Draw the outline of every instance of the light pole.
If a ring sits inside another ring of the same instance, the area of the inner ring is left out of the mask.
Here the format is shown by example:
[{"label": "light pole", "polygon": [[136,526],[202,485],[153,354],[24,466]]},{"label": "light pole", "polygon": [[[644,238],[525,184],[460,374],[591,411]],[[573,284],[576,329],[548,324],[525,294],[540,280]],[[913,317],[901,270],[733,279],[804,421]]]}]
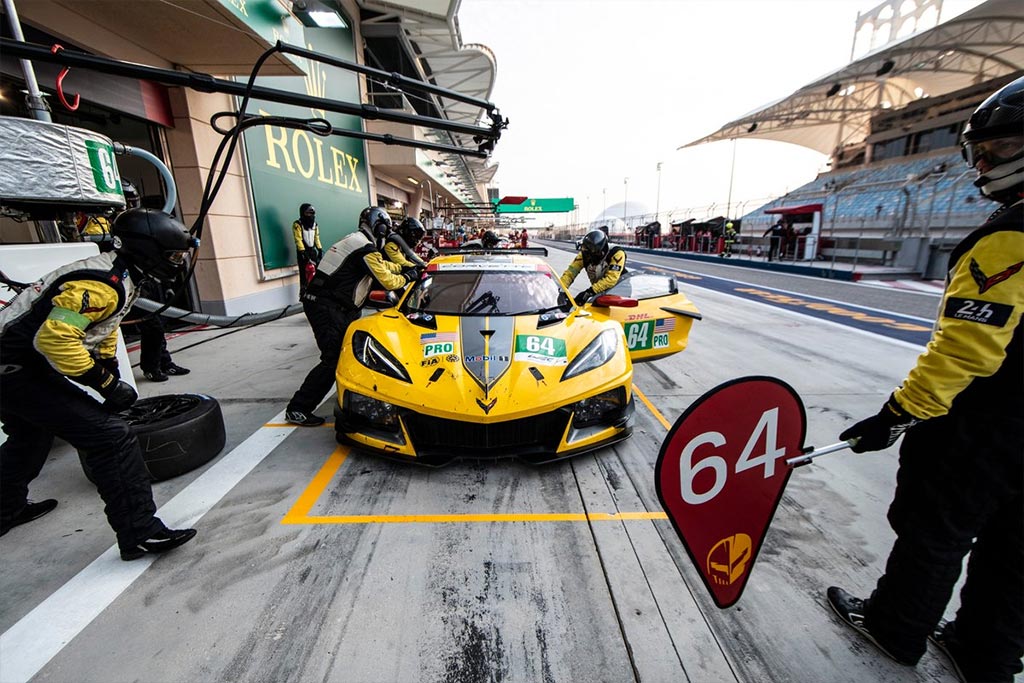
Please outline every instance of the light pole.
[{"label": "light pole", "polygon": [[660,193],[661,173],[662,163],[658,161],[656,168],[658,175],[657,191],[656,200],[656,208],[655,221],[659,221],[660,203]]},{"label": "light pole", "polygon": [[627,215],[628,189],[628,177],[624,177],[624,197],[623,216],[623,220],[624,226],[628,228],[628,224],[626,222]]},{"label": "light pole", "polygon": [[728,222],[731,206],[731,197],[733,186],[733,181],[735,165],[736,149],[736,139],[733,137],[733,142],[732,159],[730,173],[728,196],[727,197],[726,219]]}]

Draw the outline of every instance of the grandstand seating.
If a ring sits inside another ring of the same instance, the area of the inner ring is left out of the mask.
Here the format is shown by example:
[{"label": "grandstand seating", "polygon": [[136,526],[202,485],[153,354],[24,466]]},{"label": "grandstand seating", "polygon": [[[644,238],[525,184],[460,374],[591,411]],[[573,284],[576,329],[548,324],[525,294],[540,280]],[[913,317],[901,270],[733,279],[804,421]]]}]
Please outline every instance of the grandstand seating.
[{"label": "grandstand seating", "polygon": [[934,153],[891,159],[879,163],[821,174],[812,181],[741,216],[746,235],[758,235],[774,222],[775,216],[764,212],[769,209],[815,202],[823,204],[820,233],[824,236],[891,236],[902,237],[920,235],[955,237],[964,234],[984,220],[993,207],[981,199],[970,181],[974,179],[955,148]]}]

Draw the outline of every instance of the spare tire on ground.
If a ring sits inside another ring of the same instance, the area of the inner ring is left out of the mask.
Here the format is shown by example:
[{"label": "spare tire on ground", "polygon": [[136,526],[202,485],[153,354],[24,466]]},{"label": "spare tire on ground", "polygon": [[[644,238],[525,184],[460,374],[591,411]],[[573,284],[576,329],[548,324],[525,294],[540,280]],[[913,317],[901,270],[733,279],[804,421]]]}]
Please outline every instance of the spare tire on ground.
[{"label": "spare tire on ground", "polygon": [[[122,414],[139,440],[145,465],[153,481],[162,481],[190,471],[208,462],[221,452],[226,442],[226,435],[222,412],[216,399],[202,394],[170,394],[141,399]],[[79,454],[83,469],[89,479],[94,481],[84,458]]]}]

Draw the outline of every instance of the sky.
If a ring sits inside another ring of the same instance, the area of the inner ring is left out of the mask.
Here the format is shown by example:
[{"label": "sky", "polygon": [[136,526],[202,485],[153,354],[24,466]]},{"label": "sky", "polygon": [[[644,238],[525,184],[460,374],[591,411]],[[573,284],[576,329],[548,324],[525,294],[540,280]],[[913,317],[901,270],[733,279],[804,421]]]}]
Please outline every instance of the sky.
[{"label": "sky", "polygon": [[[558,225],[599,219],[607,207],[607,215],[621,215],[626,201],[628,214],[660,212],[660,220],[726,215],[738,216],[814,179],[826,166],[827,156],[796,145],[764,140],[720,141],[682,150],[678,147],[718,130],[723,124],[788,95],[804,85],[851,62],[857,13],[870,11],[880,3],[861,0],[462,0],[458,15],[463,44],[481,43],[493,50],[497,63],[496,81],[490,99],[510,121],[491,158],[500,165],[494,182],[502,195],[523,195],[537,198],[574,197],[579,214],[546,214],[543,222]],[[978,5],[982,0],[944,0],[942,21]]]}]

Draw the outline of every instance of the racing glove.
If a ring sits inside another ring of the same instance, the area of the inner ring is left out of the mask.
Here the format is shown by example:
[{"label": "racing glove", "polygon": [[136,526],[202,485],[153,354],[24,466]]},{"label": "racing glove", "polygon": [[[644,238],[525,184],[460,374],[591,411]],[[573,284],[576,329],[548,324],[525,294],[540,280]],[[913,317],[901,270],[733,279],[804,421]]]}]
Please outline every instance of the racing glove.
[{"label": "racing glove", "polygon": [[129,383],[119,380],[112,382],[105,388],[100,390],[101,395],[106,399],[102,406],[111,412],[120,412],[127,409],[137,401],[138,395],[135,389]]},{"label": "racing glove", "polygon": [[411,267],[403,269],[401,274],[406,278],[407,282],[413,282],[419,278],[420,274],[419,268]]},{"label": "racing glove", "polygon": [[921,421],[906,411],[899,405],[894,396],[890,396],[878,414],[861,421],[848,428],[840,434],[839,438],[846,441],[854,440],[850,449],[857,453],[881,450],[890,446],[909,428]]},{"label": "racing glove", "polygon": [[594,294],[593,289],[587,288],[577,294],[574,298],[574,302],[577,306],[581,306],[587,302]]},{"label": "racing glove", "polygon": [[108,358],[94,358],[95,363],[99,365],[110,373],[116,379],[120,379],[119,363],[118,358],[115,356]]}]

